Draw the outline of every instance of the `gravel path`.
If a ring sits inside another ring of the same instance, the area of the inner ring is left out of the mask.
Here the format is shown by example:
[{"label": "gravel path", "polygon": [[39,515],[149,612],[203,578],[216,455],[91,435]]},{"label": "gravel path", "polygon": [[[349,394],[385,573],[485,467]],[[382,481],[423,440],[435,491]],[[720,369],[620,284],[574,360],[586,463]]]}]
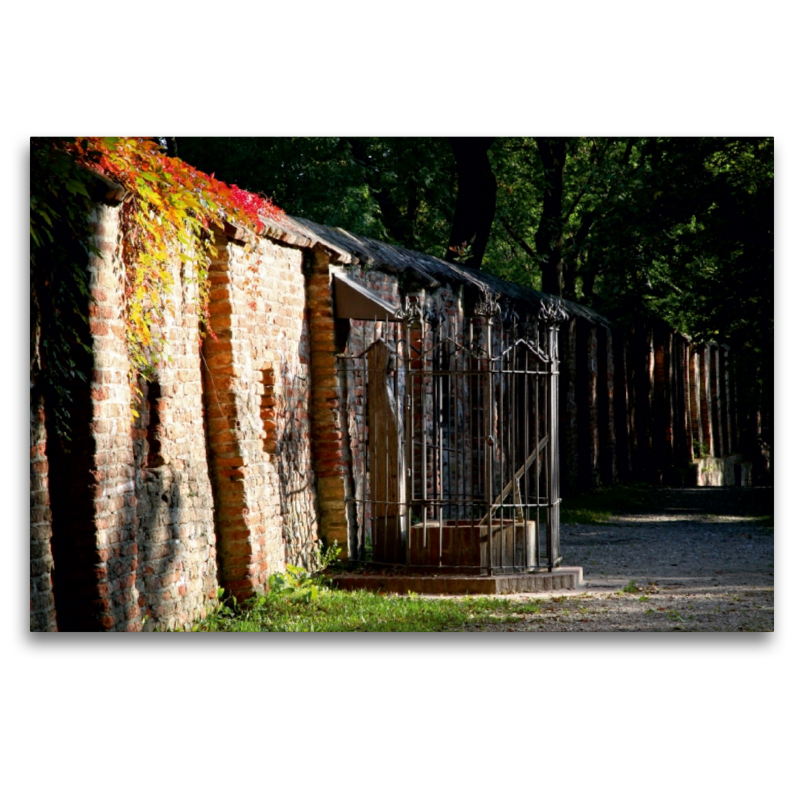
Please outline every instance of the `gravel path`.
[{"label": "gravel path", "polygon": [[546,596],[542,611],[511,625],[498,625],[494,630],[565,631],[774,631],[774,566],[773,529],[755,521],[757,517],[772,514],[772,489],[705,488],[653,489],[652,504],[647,512],[613,517],[608,525],[562,524],[561,539],[565,565],[582,565],[587,585],[585,590]]}]

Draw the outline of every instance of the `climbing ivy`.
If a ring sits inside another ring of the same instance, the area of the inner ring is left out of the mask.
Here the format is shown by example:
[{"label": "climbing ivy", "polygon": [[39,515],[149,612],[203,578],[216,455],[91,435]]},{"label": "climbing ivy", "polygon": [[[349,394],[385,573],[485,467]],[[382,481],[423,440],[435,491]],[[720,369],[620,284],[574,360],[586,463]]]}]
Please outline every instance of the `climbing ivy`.
[{"label": "climbing ivy", "polygon": [[86,374],[78,368],[79,351],[89,352],[88,323],[84,310],[89,293],[87,265],[91,254],[100,255],[93,243],[89,218],[98,174],[118,184],[125,194],[120,213],[125,284],[124,320],[131,367],[129,378],[134,400],[140,394],[140,378],[151,379],[167,355],[164,328],[165,317],[172,312],[173,266],[178,263],[188,280],[198,283],[199,336],[214,335],[209,321],[208,300],[209,294],[208,267],[215,252],[212,230],[228,223],[246,231],[246,247],[252,247],[267,217],[278,218],[283,213],[266,198],[224,183],[163,152],[161,145],[152,138],[82,137],[70,139],[32,139],[31,176],[31,284],[32,288],[31,377],[42,380],[56,395],[57,430],[68,433],[69,404],[74,380],[86,380]]}]

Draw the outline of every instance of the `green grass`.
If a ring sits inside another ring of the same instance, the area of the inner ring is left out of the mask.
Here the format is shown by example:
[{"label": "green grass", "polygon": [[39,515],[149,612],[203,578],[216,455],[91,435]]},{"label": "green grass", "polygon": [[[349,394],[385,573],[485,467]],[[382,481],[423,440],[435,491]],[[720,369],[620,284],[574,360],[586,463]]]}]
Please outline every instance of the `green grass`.
[{"label": "green grass", "polygon": [[602,525],[609,524],[613,515],[637,512],[647,508],[650,503],[650,496],[653,490],[649,485],[642,483],[630,483],[599,489],[561,502],[560,522],[567,524],[574,523]]},{"label": "green grass", "polygon": [[286,632],[363,632],[371,631],[412,632],[457,631],[467,627],[519,622],[525,616],[542,612],[542,600],[518,602],[496,597],[469,597],[461,599],[425,599],[414,596],[407,597],[379,595],[364,591],[352,592],[322,589],[314,600],[277,594],[261,595],[253,601],[240,605],[218,602],[206,619],[196,624],[194,631],[254,632],[259,631]]}]

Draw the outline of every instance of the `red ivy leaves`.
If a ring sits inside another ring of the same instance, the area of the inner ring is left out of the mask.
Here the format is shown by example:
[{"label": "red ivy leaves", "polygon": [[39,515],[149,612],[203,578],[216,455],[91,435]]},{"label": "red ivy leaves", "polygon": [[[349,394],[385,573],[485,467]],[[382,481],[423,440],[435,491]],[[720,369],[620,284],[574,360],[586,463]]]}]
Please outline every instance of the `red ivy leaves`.
[{"label": "red ivy leaves", "polygon": [[139,375],[152,376],[155,365],[163,358],[166,344],[163,334],[164,314],[171,310],[172,266],[176,258],[193,272],[199,286],[199,316],[207,332],[216,340],[209,323],[209,294],[208,269],[214,250],[211,237],[207,235],[212,224],[221,227],[224,221],[260,234],[266,218],[279,219],[284,213],[268,199],[221,181],[176,158],[165,156],[157,142],[147,138],[81,137],[67,147],[79,163],[109,177],[129,191],[130,196],[123,210],[126,275],[126,316],[127,336],[132,367],[131,386],[136,395]]}]

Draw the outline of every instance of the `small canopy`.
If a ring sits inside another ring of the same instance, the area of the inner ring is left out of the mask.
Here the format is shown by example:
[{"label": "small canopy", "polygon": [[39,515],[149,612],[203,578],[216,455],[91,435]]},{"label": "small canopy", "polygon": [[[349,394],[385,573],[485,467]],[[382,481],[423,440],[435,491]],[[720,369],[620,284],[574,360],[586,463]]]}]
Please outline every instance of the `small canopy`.
[{"label": "small canopy", "polygon": [[334,272],[333,277],[336,318],[341,319],[392,321],[396,320],[396,309],[389,303],[381,298],[376,294],[340,272]]}]

